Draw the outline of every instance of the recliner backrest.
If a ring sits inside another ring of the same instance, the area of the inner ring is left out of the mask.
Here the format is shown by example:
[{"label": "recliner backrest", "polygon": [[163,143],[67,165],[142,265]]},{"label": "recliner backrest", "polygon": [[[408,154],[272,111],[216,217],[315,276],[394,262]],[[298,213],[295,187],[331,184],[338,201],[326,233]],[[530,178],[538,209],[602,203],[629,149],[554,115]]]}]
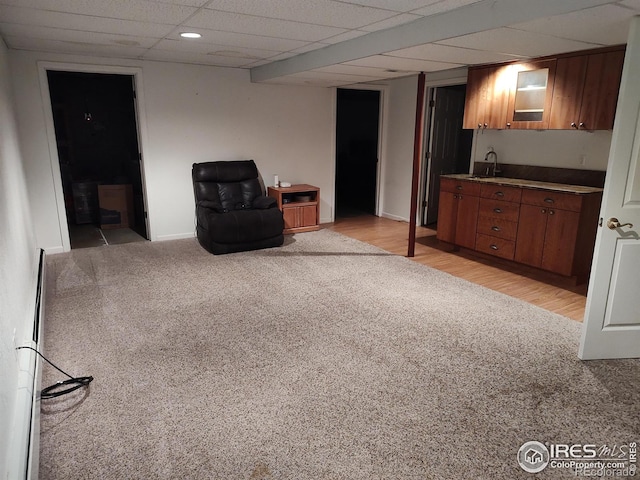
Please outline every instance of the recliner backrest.
[{"label": "recliner backrest", "polygon": [[228,161],[197,163],[192,165],[192,176],[196,203],[203,201],[209,201],[220,205],[222,209],[228,211],[243,208],[250,208],[253,201],[256,197],[263,195],[262,188],[259,181],[257,168],[253,160],[243,160],[239,161]]}]

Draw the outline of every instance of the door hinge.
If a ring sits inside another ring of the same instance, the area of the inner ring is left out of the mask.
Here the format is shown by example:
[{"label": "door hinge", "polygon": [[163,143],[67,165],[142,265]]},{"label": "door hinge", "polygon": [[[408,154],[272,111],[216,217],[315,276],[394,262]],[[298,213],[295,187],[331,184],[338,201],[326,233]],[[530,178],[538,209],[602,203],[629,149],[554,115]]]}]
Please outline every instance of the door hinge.
[{"label": "door hinge", "polygon": [[434,106],[435,108],[435,100],[431,99],[433,100],[429,100],[429,107],[433,108]]},{"label": "door hinge", "polygon": [[142,161],[142,154],[140,153],[138,154],[139,158],[139,161]]},{"label": "door hinge", "polygon": [[137,99],[137,96],[136,91],[134,88],[132,93],[133,95],[133,99]]},{"label": "door hinge", "polygon": [[144,211],[144,218],[147,219],[148,218],[147,211]]},{"label": "door hinge", "polygon": [[427,207],[427,202],[428,201],[424,200],[422,202],[422,207]]}]

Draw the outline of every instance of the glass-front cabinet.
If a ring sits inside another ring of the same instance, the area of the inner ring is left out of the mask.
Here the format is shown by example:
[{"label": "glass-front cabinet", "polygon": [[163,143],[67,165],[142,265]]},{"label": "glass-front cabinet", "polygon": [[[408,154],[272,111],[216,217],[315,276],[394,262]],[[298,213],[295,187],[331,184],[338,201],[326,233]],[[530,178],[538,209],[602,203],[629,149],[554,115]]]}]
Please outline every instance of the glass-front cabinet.
[{"label": "glass-front cabinet", "polygon": [[516,64],[512,65],[512,86],[510,94],[507,118],[507,128],[534,129],[547,129],[549,125],[549,119],[552,99],[556,60],[547,60],[545,61]]}]

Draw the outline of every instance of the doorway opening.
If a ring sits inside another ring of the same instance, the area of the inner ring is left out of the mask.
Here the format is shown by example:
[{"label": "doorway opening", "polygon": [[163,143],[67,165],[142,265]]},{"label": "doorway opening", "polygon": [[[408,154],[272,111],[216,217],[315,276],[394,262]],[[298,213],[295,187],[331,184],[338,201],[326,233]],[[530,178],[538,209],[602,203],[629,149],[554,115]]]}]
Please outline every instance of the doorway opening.
[{"label": "doorway opening", "polygon": [[380,115],[381,92],[376,90],[337,89],[336,151],[336,169],[335,192],[336,218],[376,214]]},{"label": "doorway opening", "polygon": [[440,176],[446,174],[469,173],[474,131],[462,128],[464,112],[466,85],[455,85],[434,88],[429,90],[429,105],[431,110],[427,127],[427,146],[428,158],[427,169],[424,175],[422,226],[433,226],[437,225],[440,187]]},{"label": "doorway opening", "polygon": [[47,70],[48,80],[69,236],[72,249],[148,240],[136,111],[134,79],[133,75],[71,72]]}]

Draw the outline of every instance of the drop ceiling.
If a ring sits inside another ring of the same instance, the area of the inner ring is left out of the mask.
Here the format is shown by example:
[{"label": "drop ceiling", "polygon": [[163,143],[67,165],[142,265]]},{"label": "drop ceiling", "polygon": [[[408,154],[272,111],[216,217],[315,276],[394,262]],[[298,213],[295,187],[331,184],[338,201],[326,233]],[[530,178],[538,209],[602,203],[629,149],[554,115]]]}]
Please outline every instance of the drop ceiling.
[{"label": "drop ceiling", "polygon": [[[631,18],[640,14],[640,0],[161,0],[0,0],[0,35],[10,49],[87,55],[106,57],[175,62],[250,69],[252,81],[323,86],[342,86],[410,75],[420,72],[439,72],[474,65],[556,54],[625,43]],[[196,40],[180,38],[180,32],[197,31],[203,37]]]}]

